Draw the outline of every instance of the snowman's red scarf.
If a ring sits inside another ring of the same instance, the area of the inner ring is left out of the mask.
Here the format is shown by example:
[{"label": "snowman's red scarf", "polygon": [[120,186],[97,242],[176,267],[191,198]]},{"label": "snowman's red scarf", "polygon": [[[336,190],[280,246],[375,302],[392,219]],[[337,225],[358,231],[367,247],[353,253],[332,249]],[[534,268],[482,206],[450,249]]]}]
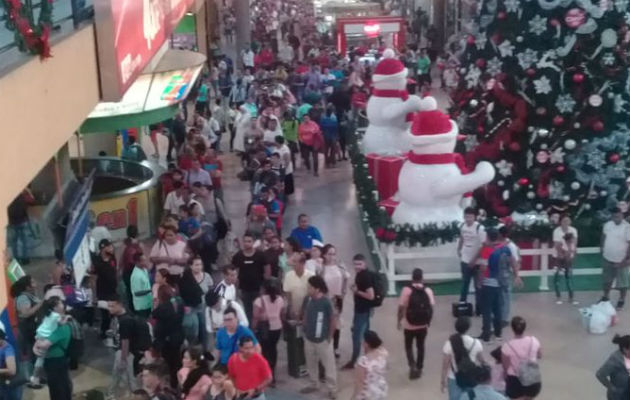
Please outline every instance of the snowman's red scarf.
[{"label": "snowman's red scarf", "polygon": [[[378,97],[391,98],[399,98],[404,101],[405,101],[409,98],[409,94],[407,90],[396,90],[376,89],[372,89],[372,96]],[[410,123],[413,119],[413,113],[408,113],[406,117],[406,121]]]},{"label": "snowman's red scarf", "polygon": [[[448,164],[455,164],[464,175],[469,173],[470,171],[466,165],[464,159],[461,154],[457,153],[424,154],[417,154],[412,151],[410,151],[408,155],[408,159],[411,163],[425,165]],[[464,193],[464,197],[468,197],[472,196],[472,192]]]}]

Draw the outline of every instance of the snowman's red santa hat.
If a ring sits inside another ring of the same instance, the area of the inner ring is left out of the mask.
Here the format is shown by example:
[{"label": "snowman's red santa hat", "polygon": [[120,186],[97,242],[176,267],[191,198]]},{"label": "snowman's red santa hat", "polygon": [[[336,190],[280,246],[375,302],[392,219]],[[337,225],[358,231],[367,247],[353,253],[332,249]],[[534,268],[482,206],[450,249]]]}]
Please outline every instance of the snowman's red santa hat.
[{"label": "snowman's red santa hat", "polygon": [[383,53],[383,57],[377,65],[372,76],[373,83],[377,83],[390,80],[406,79],[408,71],[402,62],[395,58],[394,50],[390,49],[386,49]]},{"label": "snowman's red santa hat", "polygon": [[412,140],[412,145],[421,145],[456,141],[458,133],[458,127],[455,122],[450,119],[448,115],[437,109],[437,101],[432,96],[427,96],[422,99],[421,111],[414,114],[413,123],[411,128]]}]

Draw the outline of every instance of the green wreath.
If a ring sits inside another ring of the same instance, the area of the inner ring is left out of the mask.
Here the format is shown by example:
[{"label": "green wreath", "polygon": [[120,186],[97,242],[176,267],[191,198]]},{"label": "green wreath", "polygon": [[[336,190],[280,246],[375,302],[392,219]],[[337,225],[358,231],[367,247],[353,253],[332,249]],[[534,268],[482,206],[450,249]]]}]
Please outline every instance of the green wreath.
[{"label": "green wreath", "polygon": [[33,10],[30,2],[24,3],[20,0],[0,0],[0,2],[5,10],[6,20],[5,25],[9,30],[14,32],[14,40],[17,46],[20,51],[38,55],[43,59],[51,56],[50,51],[50,38],[52,27],[53,0],[42,0],[40,4],[40,11],[36,25],[34,26]]}]

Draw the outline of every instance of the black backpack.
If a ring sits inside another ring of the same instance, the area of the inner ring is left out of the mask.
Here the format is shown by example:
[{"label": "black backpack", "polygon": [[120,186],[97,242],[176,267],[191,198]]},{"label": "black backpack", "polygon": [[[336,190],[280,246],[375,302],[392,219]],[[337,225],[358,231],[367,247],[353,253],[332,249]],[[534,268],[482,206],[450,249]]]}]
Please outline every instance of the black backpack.
[{"label": "black backpack", "polygon": [[457,371],[454,372],[456,382],[459,387],[463,389],[469,389],[474,387],[478,384],[476,379],[478,370],[476,364],[470,359],[470,352],[476,343],[476,339],[473,343],[470,349],[465,349],[462,336],[455,334],[449,338],[452,347],[454,363],[450,366],[454,370],[453,364],[457,365]]},{"label": "black backpack", "polygon": [[429,325],[431,321],[433,313],[433,309],[429,297],[424,288],[417,288],[412,285],[410,286],[411,292],[406,311],[406,318],[408,323],[412,325]]},{"label": "black backpack", "polygon": [[385,297],[385,292],[387,284],[387,280],[385,275],[377,273],[372,273],[373,277],[374,289],[374,297],[372,301],[372,306],[377,307],[381,306]]},{"label": "black backpack", "polygon": [[136,353],[143,352],[147,350],[151,347],[152,341],[152,337],[150,328],[148,322],[144,319],[140,317],[133,317],[134,324],[133,341],[131,351]]}]

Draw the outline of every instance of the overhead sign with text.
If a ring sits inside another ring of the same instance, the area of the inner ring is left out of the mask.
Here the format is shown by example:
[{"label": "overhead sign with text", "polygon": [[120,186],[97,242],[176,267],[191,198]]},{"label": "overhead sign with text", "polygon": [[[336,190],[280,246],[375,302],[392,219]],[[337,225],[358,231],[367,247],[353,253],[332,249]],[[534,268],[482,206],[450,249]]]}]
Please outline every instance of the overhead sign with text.
[{"label": "overhead sign with text", "polygon": [[95,15],[101,86],[103,100],[115,102],[119,101],[163,44],[174,31],[178,23],[196,0],[94,0]]}]

